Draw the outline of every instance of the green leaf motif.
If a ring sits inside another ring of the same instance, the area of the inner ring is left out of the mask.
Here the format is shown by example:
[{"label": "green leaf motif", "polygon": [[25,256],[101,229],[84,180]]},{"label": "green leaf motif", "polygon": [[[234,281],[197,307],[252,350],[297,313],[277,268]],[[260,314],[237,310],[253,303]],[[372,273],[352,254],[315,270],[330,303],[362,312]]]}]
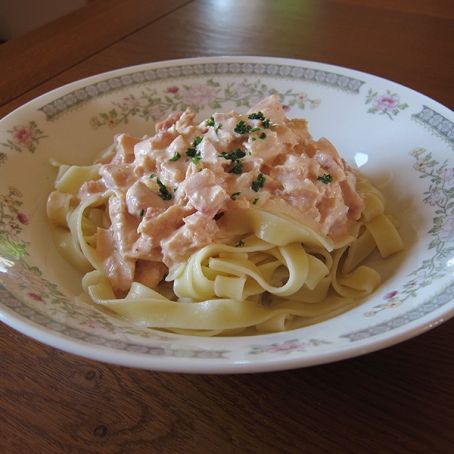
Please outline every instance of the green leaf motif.
[{"label": "green leaf motif", "polygon": [[19,260],[23,258],[27,253],[26,248],[24,244],[13,240],[9,236],[6,232],[0,232],[0,256],[10,260]]},{"label": "green leaf motif", "polygon": [[122,124],[127,124],[133,117],[148,121],[159,121],[172,112],[185,110],[188,105],[197,113],[202,109],[208,107],[212,110],[231,109],[232,104],[239,108],[249,108],[263,98],[272,94],[279,94],[280,101],[287,106],[296,106],[301,109],[305,109],[308,105],[312,110],[320,105],[320,99],[310,99],[306,93],[302,93],[289,89],[282,93],[278,93],[276,89],[265,84],[258,80],[250,81],[246,78],[239,82],[226,83],[223,87],[217,80],[210,78],[201,83],[185,84],[178,86],[168,87],[166,91],[161,92],[154,88],[146,87],[138,95],[128,94],[119,102],[113,102],[111,108],[105,112],[100,112],[89,120],[90,125],[96,129],[103,126],[112,127]]}]

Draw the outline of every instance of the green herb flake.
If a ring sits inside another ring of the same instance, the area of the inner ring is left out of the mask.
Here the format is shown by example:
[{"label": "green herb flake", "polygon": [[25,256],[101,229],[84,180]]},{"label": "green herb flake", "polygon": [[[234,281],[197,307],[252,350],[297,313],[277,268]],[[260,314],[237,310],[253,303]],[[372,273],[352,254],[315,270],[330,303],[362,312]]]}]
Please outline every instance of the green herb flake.
[{"label": "green herb flake", "polygon": [[265,181],[265,177],[261,172],[257,177],[257,179],[252,182],[251,187],[253,191],[258,192],[264,185]]},{"label": "green herb flake", "polygon": [[235,245],[235,247],[244,247],[245,245],[244,241],[243,240],[239,240]]},{"label": "green herb flake", "polygon": [[150,174],[149,179],[152,179],[156,177],[156,175],[154,174]]},{"label": "green herb flake", "polygon": [[229,171],[229,173],[240,174],[243,172],[243,164],[241,160],[236,160],[235,162],[234,160],[233,166]]},{"label": "green herb flake", "polygon": [[229,197],[233,200],[235,200],[240,196],[241,192],[236,192],[234,193]]},{"label": "green herb flake", "polygon": [[265,118],[263,113],[259,111],[260,112],[252,113],[248,116],[248,119],[255,120],[253,119],[262,120],[262,122]]},{"label": "green herb flake", "polygon": [[325,174],[317,178],[317,180],[323,182],[321,183],[327,184],[331,183],[333,180],[332,176],[329,174]]},{"label": "green herb flake", "polygon": [[192,144],[192,147],[188,148],[186,152],[186,156],[192,158],[196,158],[191,160],[197,165],[201,158],[200,152],[195,148],[202,142],[202,137],[198,136],[196,136]]},{"label": "green herb flake", "polygon": [[268,136],[265,134],[267,133],[263,132],[259,135],[259,138],[263,140],[264,139]]},{"label": "green herb flake", "polygon": [[252,127],[251,132],[256,132],[260,131],[261,128],[257,127],[253,128]]},{"label": "green herb flake", "polygon": [[140,212],[140,217],[142,218],[143,217],[145,213],[145,209],[142,209]]},{"label": "green herb flake", "polygon": [[198,165],[201,159],[200,153],[198,153],[193,157],[192,157],[191,161],[196,165]]},{"label": "green herb flake", "polygon": [[235,132],[242,135],[249,133],[251,130],[252,129],[250,125],[246,124],[243,120],[240,120],[236,125],[234,129],[234,133]]},{"label": "green herb flake", "polygon": [[172,195],[171,194],[168,190],[166,186],[161,182],[159,178],[157,179],[157,183],[159,187],[159,196],[164,200],[170,200],[172,199]]},{"label": "green herb flake", "polygon": [[222,129],[223,125],[221,124],[219,124],[215,129],[215,133],[218,134],[219,130]]},{"label": "green herb flake", "polygon": [[180,153],[176,152],[175,152],[173,156],[171,156],[173,157],[168,160],[170,161],[176,161],[180,159],[181,157]]},{"label": "green herb flake", "polygon": [[235,149],[234,151],[230,152],[223,152],[218,155],[219,157],[223,157],[225,159],[234,161],[242,158],[246,156],[246,153],[240,149]]},{"label": "green herb flake", "polygon": [[258,198],[254,198],[252,201],[252,204],[255,205],[256,205],[259,199]]},{"label": "green herb flake", "polygon": [[[255,120],[261,120],[262,126],[266,129],[268,129],[270,126],[270,119],[265,118],[264,114],[263,113],[259,111],[260,112],[253,113],[248,116],[248,119]],[[255,128],[253,129],[257,129],[259,128]]]},{"label": "green herb flake", "polygon": [[210,117],[210,118],[205,121],[205,125],[208,127],[214,127],[215,125],[215,121],[213,116]]}]

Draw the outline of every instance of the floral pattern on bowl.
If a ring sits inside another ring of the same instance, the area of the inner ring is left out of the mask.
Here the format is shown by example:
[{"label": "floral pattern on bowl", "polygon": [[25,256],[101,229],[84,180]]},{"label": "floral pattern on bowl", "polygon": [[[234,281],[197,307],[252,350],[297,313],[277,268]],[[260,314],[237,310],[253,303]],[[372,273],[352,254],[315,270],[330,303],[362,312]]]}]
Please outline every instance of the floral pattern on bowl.
[{"label": "floral pattern on bowl", "polygon": [[[2,147],[19,152],[27,151],[31,153],[35,152],[41,140],[48,136],[43,132],[35,121],[29,121],[26,125],[22,124],[16,125],[7,131],[8,136],[5,142],[0,143]],[[2,152],[2,158],[0,159],[0,163],[5,160],[6,154]]]},{"label": "floral pattern on bowl", "polygon": [[163,93],[154,88],[148,87],[143,88],[138,96],[131,94],[126,95],[118,102],[112,102],[112,108],[105,112],[102,112],[91,118],[90,123],[95,129],[104,126],[112,127],[122,124],[127,124],[131,117],[139,117],[146,121],[152,120],[157,121],[163,118],[170,112],[182,110],[189,106],[197,112],[207,106],[214,111],[222,108],[228,101],[238,108],[244,107],[250,108],[261,99],[272,94],[277,94],[286,111],[295,106],[303,110],[307,105],[313,110],[320,105],[321,99],[311,99],[307,93],[301,92],[294,92],[291,88],[282,94],[259,80],[251,82],[245,79],[240,82],[232,82],[224,86],[214,79],[209,78],[205,83],[197,82],[189,85],[185,84],[168,86]]},{"label": "floral pattern on bowl", "polygon": [[450,258],[454,253],[454,167],[448,167],[448,160],[441,163],[432,158],[432,154],[423,148],[417,148],[410,153],[416,160],[412,167],[420,174],[419,178],[429,180],[428,188],[424,192],[423,202],[433,208],[435,216],[432,221],[432,226],[428,232],[432,238],[428,246],[431,254],[422,261],[421,265],[409,274],[409,280],[403,285],[401,290],[394,290],[387,293],[384,297],[386,302],[375,306],[364,315],[370,317],[386,309],[396,308],[410,298],[414,298],[421,289],[430,285],[438,278],[444,277],[454,265],[454,259]]},{"label": "floral pattern on bowl", "polygon": [[397,93],[393,93],[388,89],[385,94],[380,95],[376,92],[369,88],[366,99],[366,104],[371,104],[367,112],[373,114],[377,113],[381,115],[385,115],[392,120],[396,116],[403,110],[409,107],[407,103],[400,102],[400,97]]},{"label": "floral pattern on bowl", "polygon": [[[425,330],[453,314],[454,282],[452,277],[454,208],[453,179],[454,159],[450,150],[454,143],[454,116],[448,109],[425,97],[391,82],[351,70],[318,63],[260,57],[214,57],[156,63],[115,71],[70,84],[15,111],[0,122],[0,159],[4,164],[0,169],[0,281],[8,291],[0,286],[0,318],[8,324],[53,346],[95,359],[150,369],[195,372],[250,372],[308,366],[357,355],[393,344]],[[45,219],[45,199],[55,175],[48,164],[50,157],[65,162],[90,163],[95,154],[110,144],[115,133],[126,131],[139,135],[172,110],[193,106],[203,121],[213,110],[247,109],[260,98],[277,92],[290,116],[307,117],[312,134],[328,136],[349,162],[354,162],[357,152],[368,157],[361,170],[373,179],[386,171],[390,162],[403,171],[386,190],[397,214],[408,202],[398,199],[404,196],[413,200],[416,208],[403,223],[418,225],[418,235],[382,286],[363,304],[331,320],[289,332],[234,338],[213,338],[191,337],[133,327],[78,298],[78,275],[66,266],[55,250]],[[383,127],[400,139],[398,151],[383,147]],[[392,119],[383,126],[382,115]]]}]

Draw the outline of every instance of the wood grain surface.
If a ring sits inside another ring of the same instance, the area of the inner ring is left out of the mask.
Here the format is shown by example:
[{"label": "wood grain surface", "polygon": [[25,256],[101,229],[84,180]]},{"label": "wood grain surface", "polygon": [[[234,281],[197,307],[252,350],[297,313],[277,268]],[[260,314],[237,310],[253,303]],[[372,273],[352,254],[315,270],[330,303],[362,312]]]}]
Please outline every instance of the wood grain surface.
[{"label": "wood grain surface", "polygon": [[[454,453],[454,323],[453,319],[422,336],[382,351],[338,363],[304,369],[268,374],[218,376],[159,373],[118,367],[80,358],[37,343],[2,324],[0,328],[0,453],[289,453]],[[0,46],[0,117],[29,100],[66,83],[107,70],[150,61],[204,55],[269,55],[314,60],[350,67],[391,79],[428,95],[453,109],[454,105],[454,5],[452,1],[393,0],[153,0],[95,0],[82,10]]]},{"label": "wood grain surface", "polygon": [[15,77],[0,77],[0,105],[16,97],[24,92],[104,48],[124,38],[170,13],[180,6],[185,4],[188,0],[145,1],[140,0],[97,0],[88,7],[80,9],[49,24],[10,41],[0,47],[0,59],[4,73],[14,73]]}]

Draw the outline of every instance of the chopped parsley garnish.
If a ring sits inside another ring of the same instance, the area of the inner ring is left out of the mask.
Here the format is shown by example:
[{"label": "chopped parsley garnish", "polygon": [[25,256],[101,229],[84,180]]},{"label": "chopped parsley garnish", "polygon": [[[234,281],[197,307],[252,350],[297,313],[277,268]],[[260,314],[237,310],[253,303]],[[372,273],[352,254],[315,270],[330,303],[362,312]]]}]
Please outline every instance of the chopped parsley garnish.
[{"label": "chopped parsley garnish", "polygon": [[266,134],[267,133],[263,132],[259,135],[259,138],[263,140],[264,139],[266,138]]},{"label": "chopped parsley garnish", "polygon": [[149,179],[152,179],[156,177],[156,175],[154,174],[150,174]]},{"label": "chopped parsley garnish", "polygon": [[233,162],[233,166],[229,171],[229,173],[240,174],[242,173],[243,169],[243,164],[241,160],[236,160]]},{"label": "chopped parsley garnish", "polygon": [[249,119],[254,120],[261,120],[262,126],[266,129],[268,129],[270,126],[270,119],[266,118],[265,117],[263,113],[259,111],[260,112],[253,113],[248,116]]},{"label": "chopped parsley garnish", "polygon": [[192,158],[192,162],[196,165],[200,162],[201,158],[200,152],[198,151],[197,151],[196,147],[201,143],[202,139],[202,137],[198,136],[196,136],[193,142],[192,147],[188,148],[186,152],[186,156]]},{"label": "chopped parsley garnish", "polygon": [[332,176],[329,174],[325,174],[317,178],[317,180],[323,182],[321,183],[327,184],[331,183],[333,180]]},{"label": "chopped parsley garnish", "polygon": [[240,120],[236,125],[234,129],[234,133],[235,132],[238,134],[246,134],[250,132],[252,128],[251,126],[247,124],[242,120]]},{"label": "chopped parsley garnish", "polygon": [[235,200],[240,196],[241,192],[236,192],[232,194],[230,198],[233,200]]},{"label": "chopped parsley garnish", "polygon": [[196,165],[198,165],[201,159],[200,153],[198,151],[197,154],[193,157],[192,157],[191,161]]},{"label": "chopped parsley garnish", "polygon": [[186,151],[186,155],[191,158],[192,162],[196,165],[200,162],[201,158],[201,155],[199,151],[198,152],[195,148],[191,148]]},{"label": "chopped parsley garnish", "polygon": [[246,153],[240,149],[235,149],[234,151],[230,152],[223,152],[218,155],[219,157],[223,157],[225,159],[234,161],[242,158],[246,156]]},{"label": "chopped parsley garnish", "polygon": [[255,205],[256,205],[259,199],[258,198],[254,198],[252,201],[252,204]]},{"label": "chopped parsley garnish", "polygon": [[181,158],[181,157],[180,153],[176,152],[175,152],[173,156],[171,156],[173,157],[168,160],[170,161],[176,161]]},{"label": "chopped parsley garnish", "polygon": [[215,129],[215,133],[218,134],[219,130],[222,129],[223,125],[221,124],[219,124]]},{"label": "chopped parsley garnish", "polygon": [[171,194],[168,190],[166,186],[161,182],[159,178],[157,179],[157,183],[159,187],[159,196],[164,200],[170,200],[172,199],[172,195]]},{"label": "chopped parsley garnish", "polygon": [[142,218],[143,217],[145,213],[145,209],[142,209],[140,213],[140,217]]},{"label": "chopped parsley garnish", "polygon": [[186,156],[191,157],[191,158],[196,156],[198,153],[196,149],[194,148],[188,148],[186,152]]},{"label": "chopped parsley garnish", "polygon": [[229,173],[240,174],[241,174],[243,170],[242,171],[243,164],[240,158],[244,158],[246,156],[246,152],[245,152],[238,148],[231,152],[223,152],[218,155],[218,156],[223,158],[227,160],[231,160],[233,165],[231,169],[230,168]]},{"label": "chopped parsley garnish", "polygon": [[245,245],[244,241],[243,240],[239,240],[235,245],[235,247],[244,247]]},{"label": "chopped parsley garnish", "polygon": [[208,126],[214,127],[215,125],[215,121],[213,116],[210,117],[210,118],[206,120],[205,125]]},{"label": "chopped parsley garnish", "polygon": [[265,118],[263,113],[259,111],[260,112],[253,113],[248,116],[248,118],[254,120],[254,119],[261,120],[263,121]]},{"label": "chopped parsley garnish", "polygon": [[257,177],[257,179],[252,182],[251,187],[253,191],[258,192],[264,185],[265,181],[265,177],[261,172]]},{"label": "chopped parsley garnish", "polygon": [[255,132],[260,131],[260,128],[258,127],[254,127],[256,128],[252,128],[250,132]]}]

